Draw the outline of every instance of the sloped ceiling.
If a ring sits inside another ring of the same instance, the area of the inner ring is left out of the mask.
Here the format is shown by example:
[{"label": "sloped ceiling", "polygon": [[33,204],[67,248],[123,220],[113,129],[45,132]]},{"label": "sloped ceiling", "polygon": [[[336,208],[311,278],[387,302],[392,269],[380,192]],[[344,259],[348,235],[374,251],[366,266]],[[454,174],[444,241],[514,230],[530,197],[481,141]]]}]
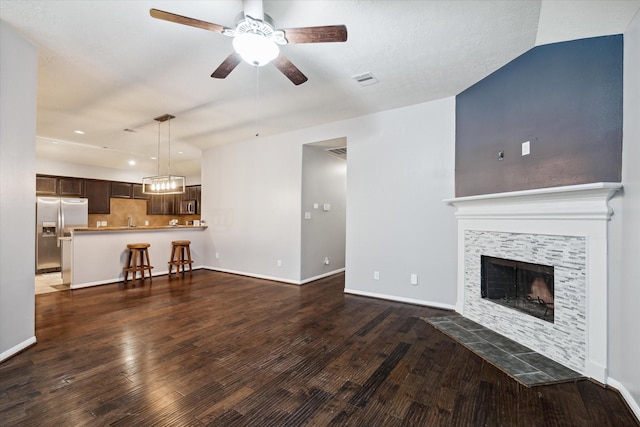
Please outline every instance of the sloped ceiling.
[{"label": "sloped ceiling", "polygon": [[[243,7],[242,1],[25,1],[1,0],[0,17],[39,47],[39,70],[36,150],[38,157],[120,169],[134,168],[155,174],[159,135],[162,142],[161,159],[166,159],[167,127],[159,128],[152,118],[169,112],[177,117],[171,121],[171,172],[188,175],[199,174],[201,150],[211,146],[236,142],[260,135],[270,135],[446,97],[453,96],[536,45],[623,32],[640,8],[640,0],[616,1],[382,1],[378,0],[338,1],[264,1],[264,9],[280,28],[340,24],[348,26],[348,42],[344,43],[286,45],[281,50],[310,80],[296,87],[272,65],[258,68],[242,63],[225,80],[211,79],[210,74],[232,52],[231,39],[216,33],[150,18],[149,9],[155,8],[231,27]],[[380,83],[362,87],[351,77],[370,71]],[[128,166],[128,160],[137,160],[136,166]],[[81,128],[83,135],[73,133]]]}]

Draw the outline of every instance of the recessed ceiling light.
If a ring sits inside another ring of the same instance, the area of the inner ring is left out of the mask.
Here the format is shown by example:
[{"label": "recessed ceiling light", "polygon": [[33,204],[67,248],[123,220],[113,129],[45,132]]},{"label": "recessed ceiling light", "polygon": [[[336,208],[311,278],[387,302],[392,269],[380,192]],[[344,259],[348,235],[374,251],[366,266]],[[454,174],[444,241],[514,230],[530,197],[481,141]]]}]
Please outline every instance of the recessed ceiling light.
[{"label": "recessed ceiling light", "polygon": [[57,141],[53,140],[55,141],[49,141],[53,144],[58,144],[61,142]]},{"label": "recessed ceiling light", "polygon": [[135,166],[136,164],[135,160],[129,160],[128,164],[131,166]]},{"label": "recessed ceiling light", "polygon": [[85,132],[81,130],[75,130],[74,133],[82,135],[86,133]]},{"label": "recessed ceiling light", "polygon": [[152,160],[157,160],[157,157],[153,156],[149,158]]},{"label": "recessed ceiling light", "polygon": [[183,151],[179,151],[178,154],[184,154],[184,152]]}]

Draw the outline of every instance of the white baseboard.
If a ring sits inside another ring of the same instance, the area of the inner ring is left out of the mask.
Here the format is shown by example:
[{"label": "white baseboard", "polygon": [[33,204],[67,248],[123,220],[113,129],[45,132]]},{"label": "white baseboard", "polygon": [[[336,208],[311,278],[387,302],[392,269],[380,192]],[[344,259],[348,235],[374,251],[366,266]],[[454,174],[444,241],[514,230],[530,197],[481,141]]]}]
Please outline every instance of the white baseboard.
[{"label": "white baseboard", "polygon": [[618,390],[623,398],[626,402],[639,421],[640,419],[640,407],[639,403],[635,400],[631,394],[622,383],[610,377],[609,376],[607,381],[610,386]]},{"label": "white baseboard", "polygon": [[[108,284],[118,283],[123,282],[123,276],[118,276],[118,277],[110,279],[103,280],[70,285],[70,289],[77,289]],[[161,271],[156,271],[152,272],[152,277],[166,275],[168,275],[168,269]],[[203,266],[196,266],[192,267],[193,271],[204,268]],[[138,273],[138,279],[140,276]],[[128,280],[133,280],[132,278]]]},{"label": "white baseboard", "polygon": [[28,347],[36,343],[37,341],[35,336],[30,338],[9,349],[5,351],[0,354],[0,362],[1,362],[9,358],[23,350]]},{"label": "white baseboard", "polygon": [[301,285],[305,284],[327,277],[344,272],[346,268],[342,268],[335,270],[316,276],[306,279],[300,281]]},{"label": "white baseboard", "polygon": [[455,309],[455,305],[415,299],[375,293],[368,292],[350,289],[345,288],[344,292],[350,294],[369,297],[375,298],[418,305],[454,311]]},{"label": "white baseboard", "polygon": [[291,284],[300,285],[300,281],[299,281],[271,276],[264,275],[251,273],[240,271],[209,266],[202,267],[209,270],[215,271],[233,274],[256,278],[275,281]]},{"label": "white baseboard", "polygon": [[280,282],[297,285],[303,285],[319,279],[331,276],[345,271],[345,268],[339,269],[306,279],[302,280],[296,280],[288,279],[272,276],[258,274],[216,267],[208,266],[202,267],[209,270],[215,271],[239,275],[256,278],[275,281]]}]

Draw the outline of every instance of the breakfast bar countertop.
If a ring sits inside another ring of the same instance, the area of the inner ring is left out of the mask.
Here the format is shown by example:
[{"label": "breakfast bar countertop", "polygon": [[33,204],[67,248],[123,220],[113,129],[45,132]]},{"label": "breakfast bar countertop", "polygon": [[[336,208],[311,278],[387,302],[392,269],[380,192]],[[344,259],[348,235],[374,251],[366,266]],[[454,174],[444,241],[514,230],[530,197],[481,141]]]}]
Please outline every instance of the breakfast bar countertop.
[{"label": "breakfast bar countertop", "polygon": [[209,226],[205,225],[196,226],[188,225],[180,225],[172,226],[168,225],[164,226],[152,225],[147,226],[112,226],[90,227],[81,227],[72,229],[75,232],[94,232],[127,231],[134,231],[157,230],[174,230],[197,229],[205,229]]}]

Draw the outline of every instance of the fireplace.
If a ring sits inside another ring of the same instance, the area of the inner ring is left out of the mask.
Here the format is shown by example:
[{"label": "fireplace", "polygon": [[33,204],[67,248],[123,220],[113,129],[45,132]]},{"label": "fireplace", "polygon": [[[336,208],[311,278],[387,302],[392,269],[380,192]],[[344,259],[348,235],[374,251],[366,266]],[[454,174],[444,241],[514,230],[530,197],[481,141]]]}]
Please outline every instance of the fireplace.
[{"label": "fireplace", "polygon": [[[594,183],[579,185],[455,198],[445,201],[456,208],[458,244],[458,280],[456,310],[461,315],[595,380],[606,384],[608,377],[608,333],[609,323],[608,290],[609,258],[607,245],[609,224],[613,211],[608,202],[622,186],[618,183]],[[534,307],[525,308],[527,303],[534,303]]]},{"label": "fireplace", "polygon": [[495,303],[527,314],[552,323],[554,322],[554,267],[545,265],[481,255],[481,297]]}]

